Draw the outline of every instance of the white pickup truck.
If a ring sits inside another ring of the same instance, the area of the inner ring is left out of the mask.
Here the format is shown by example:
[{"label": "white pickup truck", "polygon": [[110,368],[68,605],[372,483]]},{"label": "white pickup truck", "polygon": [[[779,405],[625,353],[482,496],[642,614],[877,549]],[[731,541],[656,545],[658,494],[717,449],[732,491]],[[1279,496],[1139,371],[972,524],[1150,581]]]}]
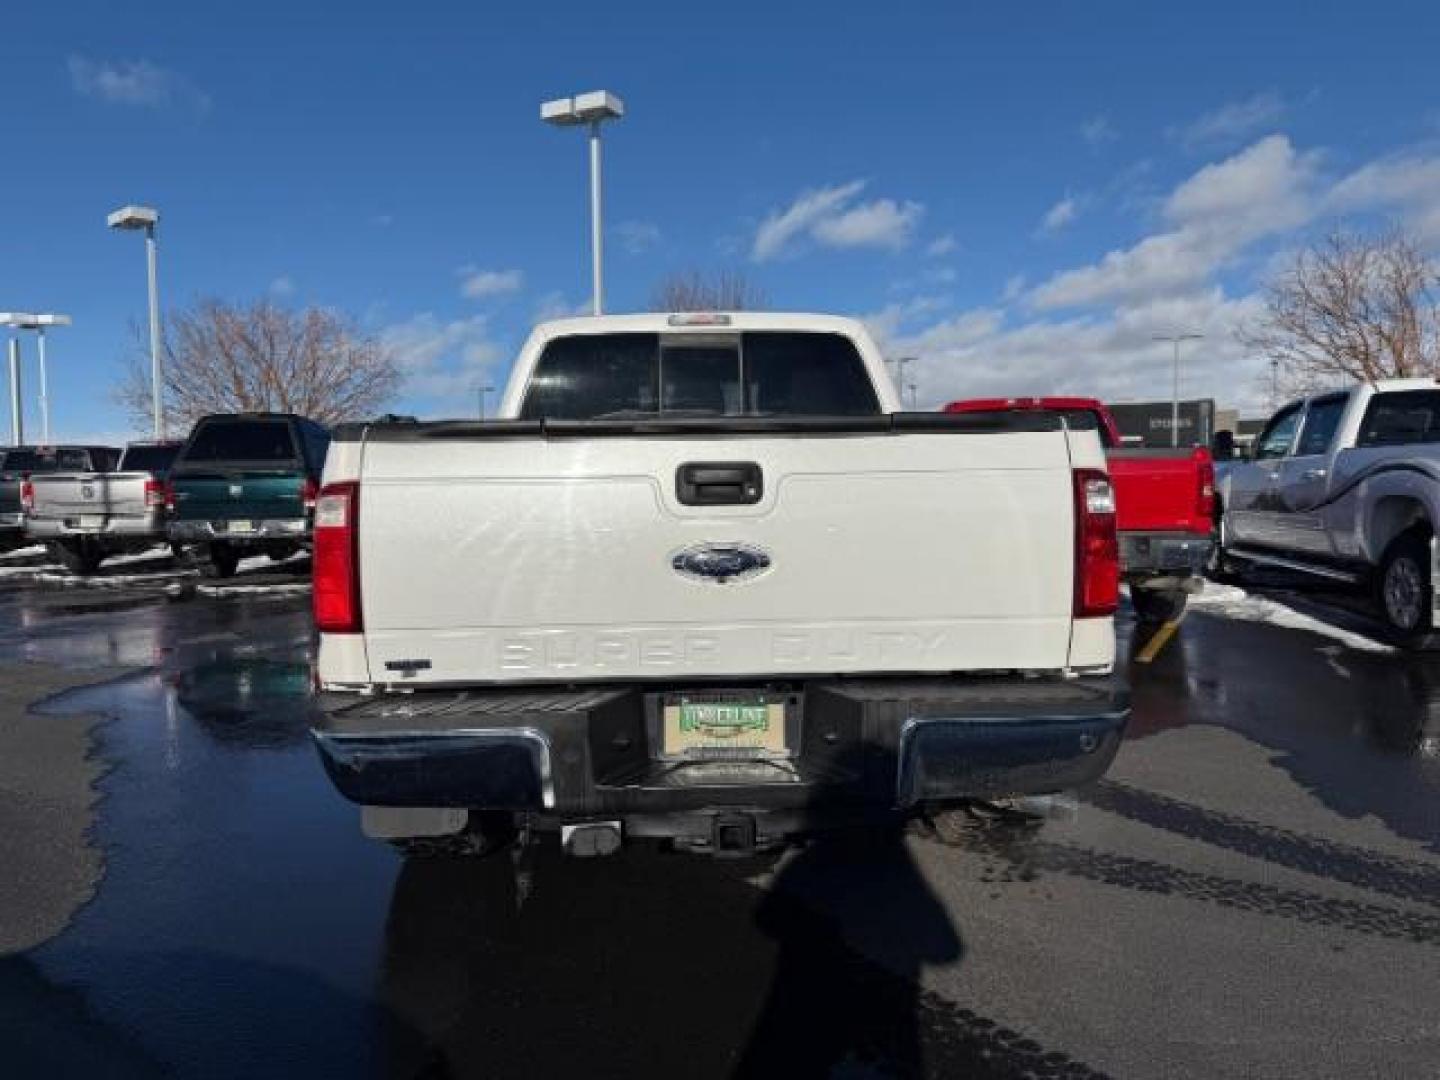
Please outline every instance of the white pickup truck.
[{"label": "white pickup truck", "polygon": [[1117,558],[1113,498],[1096,432],[1067,430],[1062,417],[1042,411],[976,416],[902,412],[876,347],[857,321],[814,315],[740,313],[614,316],[552,322],[537,327],[518,358],[495,421],[358,423],[335,431],[315,517],[314,606],[320,637],[313,732],[330,779],[362,807],[365,832],[406,847],[484,849],[520,821],[526,834],[556,829],[572,853],[609,853],[627,837],[658,837],[713,853],[742,853],[811,831],[1074,788],[1101,776],[1118,750],[1129,697],[1114,671]]},{"label": "white pickup truck", "polygon": [[1320,394],[1290,403],[1276,413],[1256,439],[1249,459],[1229,465],[1218,484],[1219,554],[1226,570],[1237,574],[1248,564],[1278,566],[1325,579],[1372,588],[1376,609],[1396,644],[1423,648],[1434,637],[1440,606],[1437,602],[1436,532],[1440,517],[1440,384],[1431,379],[1396,379]]}]

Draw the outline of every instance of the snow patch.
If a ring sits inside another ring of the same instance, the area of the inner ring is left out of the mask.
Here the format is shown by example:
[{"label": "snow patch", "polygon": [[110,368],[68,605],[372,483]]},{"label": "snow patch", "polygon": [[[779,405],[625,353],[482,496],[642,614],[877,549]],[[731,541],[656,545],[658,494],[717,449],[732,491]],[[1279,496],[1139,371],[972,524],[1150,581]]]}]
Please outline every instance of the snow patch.
[{"label": "snow patch", "polygon": [[1207,581],[1201,593],[1191,597],[1189,602],[1192,609],[1216,616],[1269,624],[1284,628],[1308,631],[1331,639],[1349,648],[1368,652],[1394,653],[1394,648],[1361,634],[1346,630],[1297,610],[1270,598],[1254,595],[1236,586],[1219,584]]}]

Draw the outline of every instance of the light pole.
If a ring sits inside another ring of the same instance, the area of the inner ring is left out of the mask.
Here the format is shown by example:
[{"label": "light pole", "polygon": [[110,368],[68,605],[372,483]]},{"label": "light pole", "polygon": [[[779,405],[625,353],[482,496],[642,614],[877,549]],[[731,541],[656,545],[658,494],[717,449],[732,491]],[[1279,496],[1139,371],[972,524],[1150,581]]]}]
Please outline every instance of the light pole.
[{"label": "light pole", "polygon": [[12,446],[21,446],[24,440],[23,421],[23,404],[21,396],[21,370],[20,343],[17,336],[12,336],[8,343],[9,376],[11,395],[11,420]]},{"label": "light pole", "polygon": [[494,392],[495,388],[493,384],[486,384],[479,387],[479,404],[480,406],[479,417],[482,421],[486,419],[487,410],[486,407],[486,401],[487,395]]},{"label": "light pole", "polygon": [[558,127],[589,126],[593,315],[603,314],[603,251],[602,226],[601,135],[601,124],[607,120],[617,120],[624,115],[624,105],[619,97],[607,91],[595,91],[544,102],[541,106],[541,120]]},{"label": "light pole", "polygon": [[161,335],[156,264],[157,256],[156,229],[159,213],[152,208],[138,205],[126,205],[107,216],[108,227],[120,230],[144,230],[146,238],[151,360],[152,404],[154,436],[157,440],[164,438],[164,423],[162,403]]},{"label": "light pole", "polygon": [[1179,425],[1179,383],[1180,345],[1182,341],[1203,339],[1204,335],[1196,332],[1153,335],[1155,341],[1170,341],[1173,345],[1172,398],[1171,431],[1172,437],[1172,447],[1178,447],[1179,443],[1178,431]]},{"label": "light pole", "polygon": [[49,445],[51,440],[51,432],[46,355],[46,328],[53,326],[69,326],[72,320],[69,316],[56,313],[33,314],[20,312],[0,313],[0,323],[16,329],[35,330],[37,335],[37,352],[39,364],[39,403],[41,408],[42,430],[42,444]]}]

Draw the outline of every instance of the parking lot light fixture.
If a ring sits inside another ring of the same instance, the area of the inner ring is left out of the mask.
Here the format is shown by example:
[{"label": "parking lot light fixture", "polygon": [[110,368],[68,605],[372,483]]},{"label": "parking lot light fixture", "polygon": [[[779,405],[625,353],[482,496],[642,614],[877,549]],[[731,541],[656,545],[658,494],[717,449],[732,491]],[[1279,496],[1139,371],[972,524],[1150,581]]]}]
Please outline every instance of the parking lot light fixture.
[{"label": "parking lot light fixture", "polygon": [[624,115],[624,104],[616,94],[601,90],[543,102],[540,111],[542,121],[558,127],[589,126],[592,269],[592,313],[599,316],[603,311],[602,188],[601,169],[601,124],[608,120],[617,120]]},{"label": "parking lot light fixture", "polygon": [[113,229],[131,231],[144,231],[146,238],[150,334],[153,425],[155,439],[164,439],[164,423],[162,403],[161,339],[156,263],[157,257],[156,229],[159,215],[154,208],[132,204],[120,208],[107,216],[107,225]]}]

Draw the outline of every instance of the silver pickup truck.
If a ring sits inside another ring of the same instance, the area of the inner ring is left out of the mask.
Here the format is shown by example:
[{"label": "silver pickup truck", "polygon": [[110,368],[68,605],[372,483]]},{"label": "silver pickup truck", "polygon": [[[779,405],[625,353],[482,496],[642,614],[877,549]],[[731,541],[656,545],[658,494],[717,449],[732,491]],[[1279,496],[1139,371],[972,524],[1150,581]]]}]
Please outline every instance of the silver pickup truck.
[{"label": "silver pickup truck", "polygon": [[1437,528],[1440,524],[1440,384],[1432,379],[1385,380],[1344,391],[1324,393],[1290,403],[1275,414],[1255,442],[1250,458],[1227,468],[1218,487],[1219,556],[1226,570],[1236,574],[1249,565],[1277,566],[1335,582],[1368,588],[1392,640],[1405,647],[1422,648],[1435,641],[1440,607],[1437,601]]},{"label": "silver pickup truck", "polygon": [[108,471],[115,467],[119,452],[114,447],[69,445],[0,447],[0,552],[26,544],[24,498],[27,482],[36,476],[62,471]]},{"label": "silver pickup truck", "polygon": [[172,442],[137,442],[126,446],[114,471],[33,473],[24,487],[25,533],[30,540],[47,544],[59,560],[75,574],[92,575],[107,556],[145,549],[166,540],[165,480],[181,444]]}]

